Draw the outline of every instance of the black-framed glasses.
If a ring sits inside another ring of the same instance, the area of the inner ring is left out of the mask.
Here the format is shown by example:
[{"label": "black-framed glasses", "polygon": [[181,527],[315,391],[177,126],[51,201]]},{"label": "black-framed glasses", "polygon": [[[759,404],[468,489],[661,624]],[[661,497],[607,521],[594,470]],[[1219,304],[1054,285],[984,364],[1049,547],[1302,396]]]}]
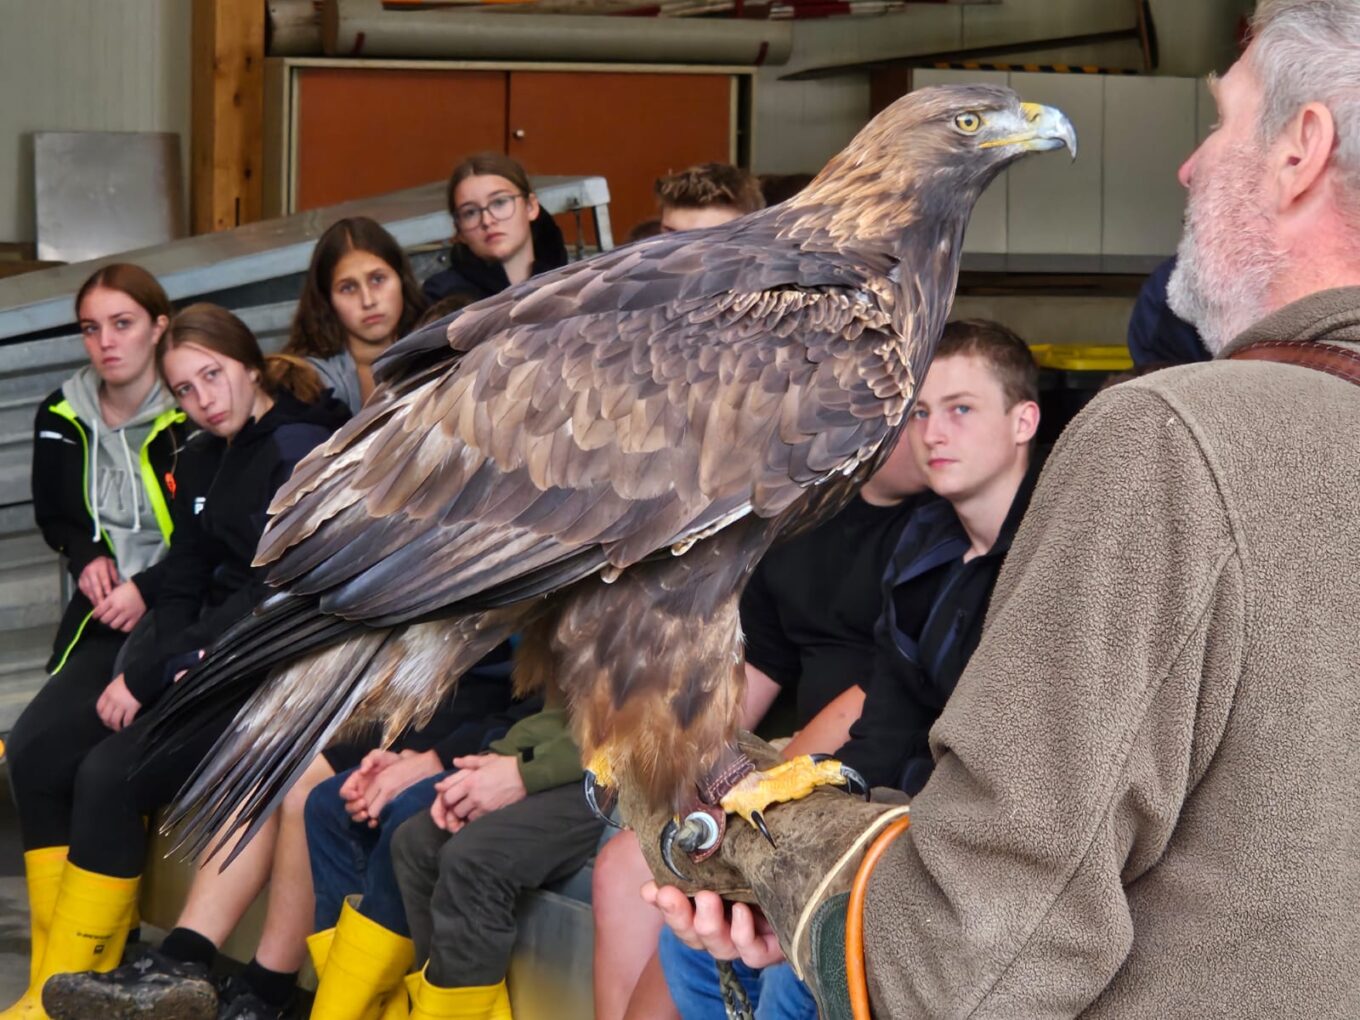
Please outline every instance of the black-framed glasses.
[{"label": "black-framed glasses", "polygon": [[459,228],[465,230],[474,228],[480,224],[484,213],[489,213],[493,221],[499,222],[508,219],[514,212],[516,201],[527,196],[518,193],[497,195],[484,206],[469,204],[456,209],[455,219]]}]

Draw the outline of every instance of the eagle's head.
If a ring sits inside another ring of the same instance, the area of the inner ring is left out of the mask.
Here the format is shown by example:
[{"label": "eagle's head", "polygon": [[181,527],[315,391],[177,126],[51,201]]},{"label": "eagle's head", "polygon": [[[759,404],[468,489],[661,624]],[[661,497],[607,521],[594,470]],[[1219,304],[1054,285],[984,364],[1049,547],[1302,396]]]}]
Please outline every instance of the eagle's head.
[{"label": "eagle's head", "polygon": [[1068,118],[1056,108],[1021,101],[1013,89],[971,84],[921,88],[900,98],[874,117],[798,196],[788,202],[790,218],[806,221],[792,233],[805,235],[809,228],[846,243],[871,241],[875,235],[889,237],[929,219],[942,227],[965,221],[979,195],[1004,167],[1026,154],[1066,147],[1076,156],[1076,134]]},{"label": "eagle's head", "polygon": [[867,125],[851,145],[913,167],[947,172],[955,171],[968,178],[983,176],[987,180],[1022,155],[1065,147],[1076,157],[1077,136],[1068,118],[1058,109],[1024,101],[1010,88],[981,85],[925,87],[905,95],[886,108]]}]

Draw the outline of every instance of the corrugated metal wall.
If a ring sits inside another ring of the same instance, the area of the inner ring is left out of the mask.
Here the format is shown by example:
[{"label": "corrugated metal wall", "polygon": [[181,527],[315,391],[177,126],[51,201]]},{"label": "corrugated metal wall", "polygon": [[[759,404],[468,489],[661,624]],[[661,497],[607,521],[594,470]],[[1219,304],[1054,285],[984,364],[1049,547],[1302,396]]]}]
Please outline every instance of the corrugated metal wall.
[{"label": "corrugated metal wall", "polygon": [[44,130],[162,131],[179,132],[187,180],[190,116],[190,0],[0,0],[0,189],[0,242],[33,240],[32,132]]}]

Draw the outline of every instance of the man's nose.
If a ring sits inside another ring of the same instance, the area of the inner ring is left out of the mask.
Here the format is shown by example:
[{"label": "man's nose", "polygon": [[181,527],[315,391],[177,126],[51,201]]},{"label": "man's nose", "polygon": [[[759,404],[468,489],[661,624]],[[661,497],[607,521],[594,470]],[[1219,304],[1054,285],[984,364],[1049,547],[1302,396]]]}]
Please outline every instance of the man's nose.
[{"label": "man's nose", "polygon": [[1179,181],[1186,190],[1190,188],[1195,164],[1199,151],[1197,148],[1181,165],[1178,170],[1177,175]]},{"label": "man's nose", "polygon": [[942,421],[939,416],[931,414],[926,416],[923,424],[922,437],[925,444],[931,447],[937,446],[946,439]]}]

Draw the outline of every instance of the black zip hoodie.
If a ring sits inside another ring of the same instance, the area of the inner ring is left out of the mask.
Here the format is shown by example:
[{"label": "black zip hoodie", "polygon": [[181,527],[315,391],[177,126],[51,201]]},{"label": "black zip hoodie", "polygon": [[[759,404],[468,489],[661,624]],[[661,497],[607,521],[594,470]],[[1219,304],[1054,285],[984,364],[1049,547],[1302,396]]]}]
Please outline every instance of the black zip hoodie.
[{"label": "black zip hoodie", "polygon": [[860,717],[850,730],[850,740],[837,752],[837,758],[859,771],[871,786],[897,787],[914,796],[925,783],[933,767],[927,738],[979,642],[991,594],[1028,504],[1048,450],[1036,448],[995,543],[987,553],[962,562],[971,543],[951,504],[940,498],[922,506],[905,526],[883,579],[883,613],[877,625],[875,664]]},{"label": "black zip hoodie", "polygon": [[317,404],[305,404],[281,390],[273,406],[260,420],[250,419],[230,443],[204,432],[187,443],[175,474],[174,543],[165,561],[151,631],[129,651],[123,675],[130,691],[145,707],[160,696],[188,655],[205,648],[232,623],[250,611],[265,594],[264,571],[251,566],[272,498],[298,462],[348,418],[348,409],[327,392]]},{"label": "black zip hoodie", "polygon": [[[106,528],[98,528],[91,504],[91,474],[99,469],[91,449],[91,435],[98,426],[82,419],[79,407],[67,398],[64,387],[54,391],[38,407],[35,416],[31,481],[35,517],[45,541],[53,550],[65,556],[72,581],[77,583],[85,567],[98,556],[116,557],[116,545]],[[140,442],[135,471],[147,499],[146,529],[160,531],[167,546],[171,540],[172,477],[177,465],[178,452],[192,429],[181,410],[170,405],[140,427],[146,438]],[[47,671],[59,672],[82,635],[104,627],[92,619],[93,606],[74,583],[72,596],[61,617]],[[162,559],[132,576],[147,606],[153,606],[158,595],[163,565]]]},{"label": "black zip hoodie", "polygon": [[[479,300],[501,292],[511,285],[502,263],[480,259],[461,243],[454,243],[449,251],[450,267],[428,278],[423,285],[423,293],[433,303],[452,294],[468,294]],[[539,216],[530,223],[534,254],[531,272],[532,276],[567,265],[568,254],[560,228],[546,210],[541,210]]]}]

